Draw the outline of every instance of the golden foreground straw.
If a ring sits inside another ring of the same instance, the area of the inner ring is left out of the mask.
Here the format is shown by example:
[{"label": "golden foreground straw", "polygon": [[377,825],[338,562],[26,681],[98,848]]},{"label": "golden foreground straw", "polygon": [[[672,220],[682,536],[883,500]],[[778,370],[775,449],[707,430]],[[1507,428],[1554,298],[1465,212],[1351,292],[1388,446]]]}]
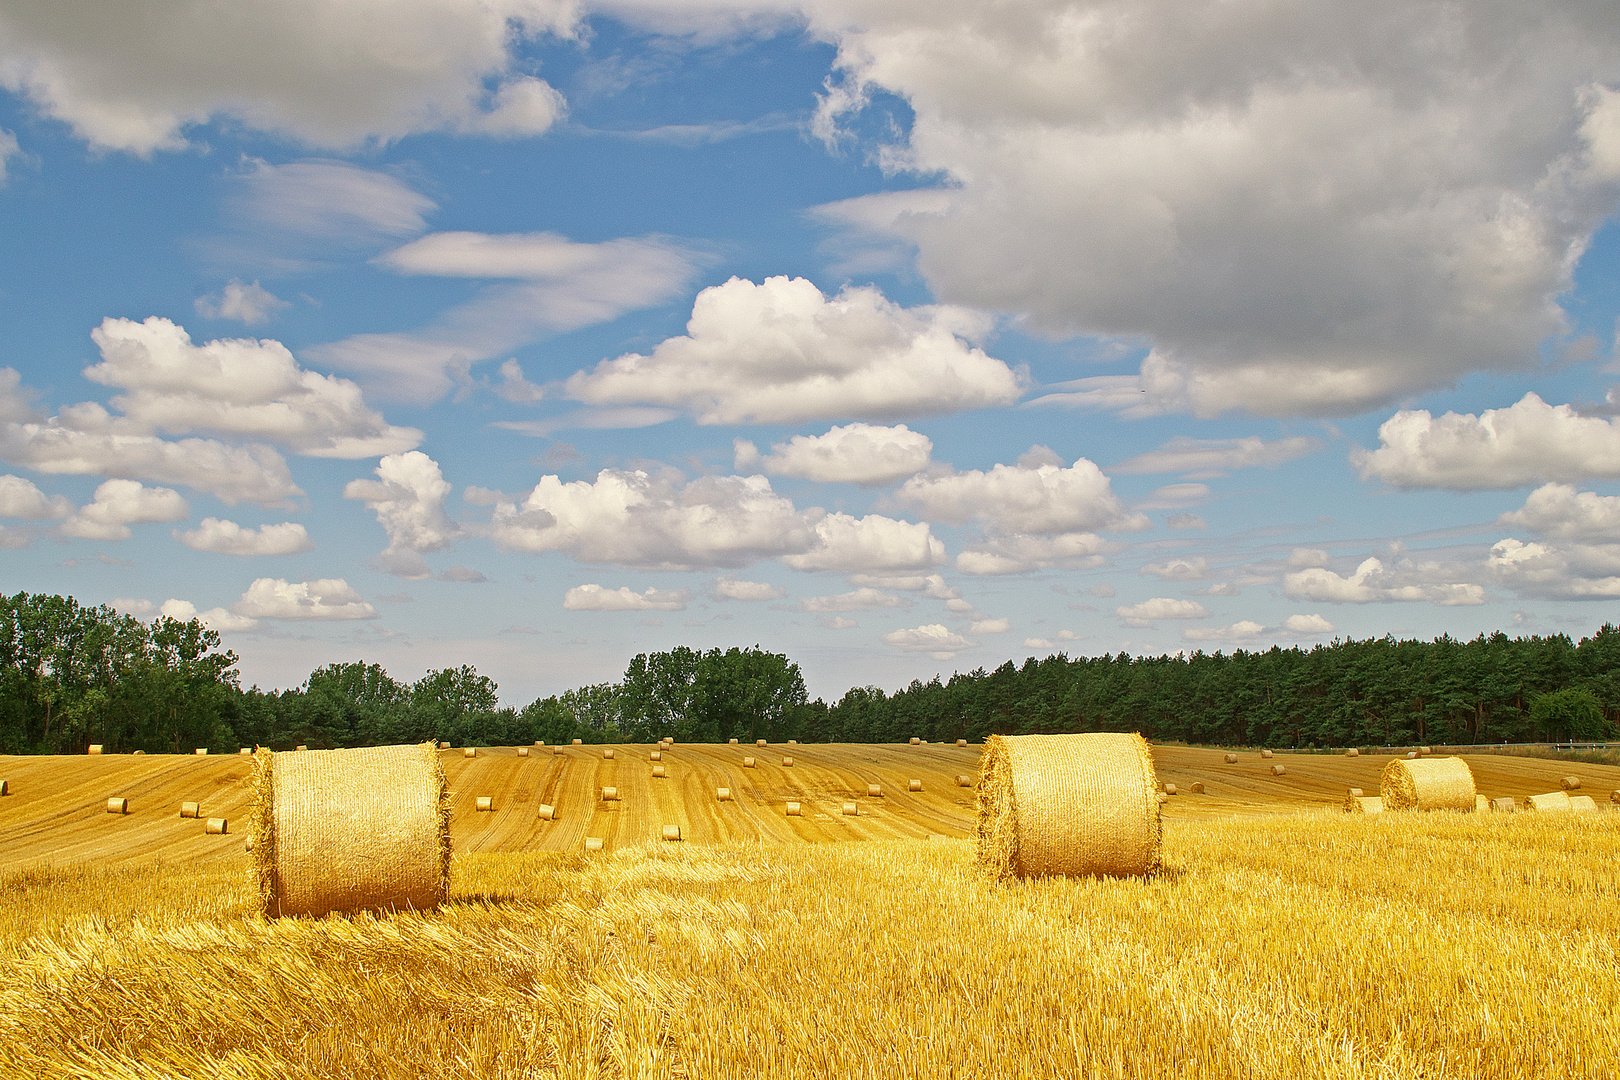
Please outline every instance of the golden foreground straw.
[{"label": "golden foreground straw", "polygon": [[978,864],[999,878],[1048,875],[1143,875],[1157,871],[1160,859],[1160,789],[1146,742],[1137,734],[1091,733],[1072,735],[989,736],[983,752],[979,785]]},{"label": "golden foreground straw", "polygon": [[1381,796],[1386,809],[1430,811],[1443,810],[1474,811],[1476,806],[1476,791],[1472,774],[1466,762],[1454,757],[1414,759],[1396,759],[1386,765],[1381,775]]},{"label": "golden foreground straw", "polygon": [[254,852],[264,910],[271,915],[319,915],[327,912],[406,908],[431,909],[448,893],[450,798],[433,744],[255,754],[256,784],[253,817]]}]

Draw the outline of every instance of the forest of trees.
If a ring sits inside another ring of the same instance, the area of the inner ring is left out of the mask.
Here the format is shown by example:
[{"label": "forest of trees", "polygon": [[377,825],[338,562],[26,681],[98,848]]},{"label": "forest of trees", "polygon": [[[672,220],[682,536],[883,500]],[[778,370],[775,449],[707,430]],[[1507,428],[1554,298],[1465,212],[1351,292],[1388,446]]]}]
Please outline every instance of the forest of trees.
[{"label": "forest of trees", "polygon": [[0,753],[80,753],[93,742],[110,751],[187,752],[200,746],[227,753],[242,745],[337,747],[438,740],[458,745],[516,745],[536,741],[649,742],[665,735],[696,742],[752,739],[857,742],[980,739],[989,734],[1138,730],[1151,739],[1222,745],[1325,747],[1607,739],[1620,735],[1620,630],[1609,623],[1578,643],[1565,636],[1342,640],[1311,648],[1149,657],[1052,655],[913,684],[891,695],[874,686],[852,688],[834,703],[808,699],[801,671],[788,657],[756,648],[700,651],[683,647],[633,657],[620,681],[582,687],[517,708],[499,706],[496,684],[469,665],[430,671],[414,683],[399,683],[380,666],[360,661],[322,666],[295,690],[241,689],[234,656],[199,622],[159,618],[148,624],[105,607],[85,608],[69,597],[22,594],[0,598]]}]

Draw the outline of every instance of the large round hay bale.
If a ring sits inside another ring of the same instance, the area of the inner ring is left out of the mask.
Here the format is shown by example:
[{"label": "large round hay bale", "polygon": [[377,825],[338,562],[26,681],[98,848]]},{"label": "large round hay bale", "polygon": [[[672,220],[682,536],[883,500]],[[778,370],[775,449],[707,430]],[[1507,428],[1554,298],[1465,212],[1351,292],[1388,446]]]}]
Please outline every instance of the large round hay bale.
[{"label": "large round hay bale", "polygon": [[681,830],[679,825],[675,824],[670,824],[662,826],[662,839],[665,841],[681,841]]},{"label": "large round hay bale", "polygon": [[228,834],[228,819],[224,818],[208,818],[205,823],[205,835],[224,835]]},{"label": "large round hay bale", "polygon": [[1224,756],[1224,763],[1231,764],[1237,763],[1239,759],[1237,753],[1226,753]]},{"label": "large round hay bale", "polygon": [[728,739],[728,745],[735,745],[738,743],[738,739],[734,737]]},{"label": "large round hay bale", "polygon": [[296,751],[307,751],[309,747],[305,744],[300,744],[295,747]]},{"label": "large round hay bale", "polygon": [[208,748],[204,747],[194,748],[194,756],[206,756],[209,752]]},{"label": "large round hay bale", "polygon": [[475,800],[475,812],[493,812],[493,799],[489,796],[478,796]]},{"label": "large round hay bale", "polygon": [[121,815],[129,813],[129,804],[127,798],[119,797],[115,797],[107,799],[106,810],[108,813]]},{"label": "large round hay bale", "polygon": [[921,741],[919,737],[914,737],[909,738],[909,745],[920,745]]},{"label": "large round hay bale", "polygon": [[516,755],[520,757],[528,757],[530,753],[530,747],[516,747]]},{"label": "large round hay bale", "polygon": [[956,745],[959,747],[963,747],[967,746],[967,740],[964,738],[960,738],[956,740]]},{"label": "large round hay bale", "polygon": [[921,779],[908,779],[908,791],[913,792],[920,792],[922,789],[922,783]]},{"label": "large round hay bale", "polygon": [[1165,783],[1163,786],[1164,795],[1169,796],[1174,796],[1178,794],[1177,786],[1173,783]]},{"label": "large round hay bale", "polygon": [[1598,808],[1594,799],[1589,795],[1570,796],[1570,804],[1571,810],[1578,813],[1591,812],[1596,812]]},{"label": "large round hay bale", "polygon": [[1160,867],[1160,791],[1148,746],[1139,734],[1090,733],[1069,735],[990,736],[981,757],[977,863],[999,877],[1053,874],[1126,876],[1152,873]]},{"label": "large round hay bale", "polygon": [[792,767],[794,763],[794,759],[790,757],[784,757],[782,760],[782,767]]},{"label": "large round hay bale", "polygon": [[1504,813],[1511,813],[1517,811],[1517,804],[1514,799],[1507,797],[1499,797],[1492,800],[1490,805],[1493,812]]},{"label": "large round hay bale", "polygon": [[743,759],[743,768],[755,768],[755,758],[750,756]]},{"label": "large round hay bale", "polygon": [[179,814],[180,818],[188,818],[195,819],[200,817],[200,804],[197,802],[182,802]]},{"label": "large round hay bale", "polygon": [[87,749],[87,754],[92,755],[101,755],[103,752],[103,744],[90,744]]},{"label": "large round hay bale", "polygon": [[601,798],[603,802],[614,801],[619,801],[619,794],[616,787],[612,786],[606,786],[601,789]]},{"label": "large round hay bale", "polygon": [[558,745],[553,748],[553,756],[561,756],[565,754],[565,749],[560,745]]},{"label": "large round hay bale", "polygon": [[802,816],[800,803],[796,801],[790,801],[786,803],[785,816]]},{"label": "large round hay bale", "polygon": [[465,747],[463,750],[463,754],[464,758],[472,758],[476,757],[477,753],[476,749],[472,747]]},{"label": "large round hay bale", "polygon": [[543,739],[539,740],[534,740],[533,746],[538,748],[542,748],[546,745]]},{"label": "large round hay bale", "polygon": [[1261,749],[1261,757],[1264,759],[1270,759],[1274,757],[1273,751],[1269,749]]},{"label": "large round hay bale", "polygon": [[0,780],[0,796],[6,796],[10,794],[9,789],[9,782],[5,780]]},{"label": "large round hay bale", "polygon": [[578,746],[582,744],[582,739],[578,738],[572,738],[570,745]]},{"label": "large round hay bale", "polygon": [[867,784],[867,796],[870,798],[880,798],[884,797],[882,788],[880,784]]},{"label": "large round hay bale", "polygon": [[955,778],[957,786],[964,787],[970,787],[974,785],[974,781],[972,776],[964,774],[957,774]]},{"label": "large round hay bale", "polygon": [[766,739],[760,738],[762,739],[756,739],[755,743],[756,747],[762,748],[767,746],[768,744]]},{"label": "large round hay bale", "polygon": [[659,750],[654,750],[650,752],[650,760],[655,761],[660,761],[662,757],[662,752]]},{"label": "large round hay bale", "polygon": [[[447,741],[440,741],[437,748],[442,751],[448,750],[452,748],[450,743]],[[301,750],[308,749],[305,746],[300,746],[296,748]]]},{"label": "large round hay bale", "polygon": [[788,740],[788,745],[797,745],[798,740],[794,739]]},{"label": "large round hay bale", "polygon": [[1347,794],[1351,797],[1361,797],[1365,794],[1362,789],[1358,787],[1350,787]]},{"label": "large round hay bale", "polygon": [[1381,813],[1384,809],[1384,804],[1382,799],[1378,797],[1353,797],[1347,797],[1344,809],[1350,813],[1365,813],[1370,814]]},{"label": "large round hay bale", "polygon": [[1190,792],[1200,794],[1204,793],[1205,789],[1203,782],[1194,782],[1190,787]]},{"label": "large round hay bale", "polygon": [[584,850],[589,851],[603,851],[604,843],[603,839],[594,837],[586,837],[584,841]]},{"label": "large round hay bale", "polygon": [[1468,811],[1474,810],[1476,791],[1473,776],[1466,762],[1455,756],[1415,760],[1397,759],[1386,765],[1381,775],[1381,795],[1387,809],[1428,811],[1445,810]]},{"label": "large round hay bale", "polygon": [[538,817],[540,820],[551,821],[556,820],[556,814],[555,807],[549,804],[541,804],[538,809]]},{"label": "large round hay bale", "polygon": [[242,756],[248,756],[252,754],[252,748],[246,747],[240,747],[238,753]]},{"label": "large round hay bale", "polygon": [[731,790],[727,787],[719,787],[717,790],[717,801],[732,801],[732,796]]},{"label": "large round hay bale", "polygon": [[[1620,804],[1620,789],[1612,790],[1609,797],[1611,802],[1618,804]],[[1,795],[4,791],[0,791]]]},{"label": "large round hay bale", "polygon": [[1476,813],[1483,813],[1489,811],[1489,801],[1485,795],[1476,795],[1474,808]]},{"label": "large round hay bale", "polygon": [[1360,753],[1359,749],[1355,748],[1351,748],[1345,751],[1345,756],[1350,757],[1359,757]]},{"label": "large round hay bale", "polygon": [[661,764],[656,764],[652,766],[651,775],[655,778],[666,778],[666,767]]},{"label": "large round hay bale", "polygon": [[1425,746],[1418,747],[1418,752],[1420,756],[1427,756],[1433,754],[1433,747]]},{"label": "large round hay bale", "polygon": [[254,812],[255,857],[264,912],[270,916],[317,915],[346,910],[433,909],[447,897],[451,853],[449,827],[450,799],[442,769],[432,744],[307,751],[299,754],[257,753]]},{"label": "large round hay bale", "polygon": [[1406,756],[1407,759],[1415,759],[1419,757],[1418,752],[1414,750],[1407,753]]},{"label": "large round hay bale", "polygon": [[1563,790],[1568,791],[1579,790],[1581,787],[1581,779],[1572,775],[1568,775],[1561,778],[1560,782],[1560,786]]},{"label": "large round hay bale", "polygon": [[845,816],[858,816],[859,812],[857,803],[851,802],[844,802],[842,805],[842,814]]},{"label": "large round hay bale", "polygon": [[146,751],[143,749],[137,749],[132,751],[132,754],[136,756],[141,756],[146,754]]},{"label": "large round hay bale", "polygon": [[1288,768],[1283,764],[1279,763],[1272,766],[1272,774],[1276,776],[1281,776],[1286,774]]},{"label": "large round hay bale", "polygon": [[1526,811],[1543,812],[1567,812],[1571,811],[1570,796],[1565,792],[1561,790],[1557,792],[1528,796],[1525,801],[1525,807]]},{"label": "large round hay bale", "polygon": [[615,751],[612,749],[604,749],[602,752],[603,759],[608,760],[613,760],[615,757]]}]

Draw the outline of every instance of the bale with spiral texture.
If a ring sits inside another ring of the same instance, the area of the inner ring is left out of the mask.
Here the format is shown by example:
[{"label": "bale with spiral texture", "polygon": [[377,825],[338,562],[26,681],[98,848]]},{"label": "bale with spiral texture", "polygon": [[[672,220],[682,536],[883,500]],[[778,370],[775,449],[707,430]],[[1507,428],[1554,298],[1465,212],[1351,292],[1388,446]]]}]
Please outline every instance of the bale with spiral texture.
[{"label": "bale with spiral texture", "polygon": [[1560,785],[1563,790],[1568,791],[1579,790],[1581,786],[1581,782],[1579,778],[1571,775],[1562,777],[1560,781]]},{"label": "bale with spiral texture", "polygon": [[450,798],[433,743],[255,755],[254,853],[263,909],[269,916],[316,915],[342,911],[434,908],[447,898],[451,852],[449,826]]},{"label": "bale with spiral texture", "polygon": [[1361,754],[1358,748],[1351,748],[1346,751],[1345,756],[1350,757],[1357,757]]},{"label": "bale with spiral texture", "polygon": [[1126,876],[1149,874],[1160,868],[1160,790],[1147,744],[1139,734],[1090,733],[1069,735],[993,736],[987,739],[981,761],[977,864],[1000,878],[1049,874]]},{"label": "bale with spiral texture", "polygon": [[1274,753],[1269,749],[1262,749],[1261,756],[1264,759],[1269,759],[1274,757]]},{"label": "bale with spiral texture", "polygon": [[1476,789],[1471,771],[1462,758],[1442,757],[1417,760],[1398,759],[1386,765],[1381,775],[1381,796],[1387,809],[1430,811],[1444,810],[1471,811],[1475,808]]},{"label": "bale with spiral texture", "polygon": [[1200,794],[1204,793],[1205,788],[1203,782],[1194,782],[1190,787],[1190,792]]},{"label": "bale with spiral texture", "polygon": [[1272,774],[1278,776],[1285,775],[1287,770],[1285,765],[1281,764],[1276,764],[1272,766]]},{"label": "bale with spiral texture", "polygon": [[1224,756],[1225,763],[1230,764],[1237,763],[1239,759],[1237,754],[1233,753],[1226,753]]}]

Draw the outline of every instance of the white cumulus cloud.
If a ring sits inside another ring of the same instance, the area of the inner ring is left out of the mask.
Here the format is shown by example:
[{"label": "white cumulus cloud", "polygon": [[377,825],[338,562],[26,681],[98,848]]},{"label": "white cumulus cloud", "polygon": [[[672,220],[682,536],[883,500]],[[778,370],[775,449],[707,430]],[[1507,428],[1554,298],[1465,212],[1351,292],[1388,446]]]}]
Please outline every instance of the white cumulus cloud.
[{"label": "white cumulus cloud", "polygon": [[1112,467],[1111,472],[1130,474],[1181,473],[1207,477],[1223,476],[1232,470],[1254,467],[1274,468],[1286,462],[1319,451],[1322,446],[1321,440],[1310,437],[1291,437],[1268,441],[1257,436],[1216,440],[1200,440],[1178,435],[1158,449],[1125,460]]},{"label": "white cumulus cloud", "polygon": [[1284,629],[1292,633],[1302,635],[1317,635],[1335,632],[1336,628],[1330,621],[1318,614],[1305,615],[1299,614],[1289,616],[1284,623]]},{"label": "white cumulus cloud", "polygon": [[169,599],[162,604],[157,613],[165,617],[186,623],[194,619],[200,620],[206,628],[220,632],[252,630],[259,625],[257,619],[243,616],[221,607],[199,612],[191,602],[178,599]]},{"label": "white cumulus cloud", "polygon": [[839,512],[823,516],[813,526],[813,541],[802,553],[783,556],[782,562],[795,569],[836,571],[847,573],[876,573],[927,570],[945,561],[944,544],[933,536],[927,522],[912,523],[873,514],[858,518]]},{"label": "white cumulus cloud", "polygon": [[71,502],[63,496],[46,494],[29,480],[13,475],[0,475],[0,517],[34,520],[51,520],[64,518],[70,515],[73,509]]},{"label": "white cumulus cloud", "polygon": [[92,502],[83,506],[57,528],[63,536],[114,541],[128,539],[133,535],[129,524],[171,522],[185,519],[190,513],[186,500],[175,491],[167,488],[149,488],[136,481],[121,479],[104,481],[96,490]]},{"label": "white cumulus cloud", "polygon": [[447,549],[459,531],[446,512],[445,503],[451,488],[436,462],[421,451],[385,456],[375,470],[378,480],[357,479],[346,484],[343,497],[361,501],[374,511],[390,542],[379,557],[379,565],[389,574],[419,581],[432,575],[422,554]]},{"label": "white cumulus cloud", "polygon": [[1190,558],[1172,558],[1160,564],[1147,564],[1140,567],[1139,573],[1155,576],[1165,580],[1182,581],[1201,580],[1208,576],[1208,562],[1202,555]]},{"label": "white cumulus cloud", "polygon": [[805,278],[772,277],[759,284],[736,278],[698,293],[685,336],[666,339],[648,355],[628,354],[572,376],[565,385],[570,396],[593,405],[656,405],[688,411],[701,424],[790,423],[826,419],[887,419],[938,414],[1013,403],[1022,392],[1018,377],[1005,365],[969,342],[989,328],[983,317],[951,307],[902,308],[871,287],[848,287],[830,300]]},{"label": "white cumulus cloud", "polygon": [[608,589],[596,584],[586,584],[569,589],[565,595],[563,605],[566,610],[581,611],[684,611],[691,596],[688,590],[659,590],[650,587],[642,593],[637,593],[627,587]]},{"label": "white cumulus cloud", "polygon": [[952,658],[957,652],[976,647],[976,643],[940,624],[927,624],[913,628],[897,630],[881,635],[881,641],[905,651],[928,653],[932,658],[944,660]]},{"label": "white cumulus cloud", "polygon": [[713,592],[716,597],[723,600],[733,600],[757,602],[781,599],[787,595],[787,590],[779,586],[764,583],[741,580],[731,577],[720,577],[714,584]]},{"label": "white cumulus cloud", "polygon": [[734,441],[736,467],[739,471],[758,470],[768,474],[797,477],[825,483],[886,484],[921,472],[929,463],[933,442],[926,436],[901,425],[890,427],[854,423],[834,427],[822,436],[794,436],[785,443],[773,444],[771,454],[761,456],[753,443],[739,438]]},{"label": "white cumulus cloud", "polygon": [[257,280],[246,286],[234,277],[226,285],[219,296],[201,296],[193,304],[198,313],[206,318],[238,320],[251,326],[267,322],[275,312],[290,305],[261,286]]},{"label": "white cumulus cloud", "polygon": [[1461,606],[1482,604],[1485,598],[1483,586],[1467,581],[1456,581],[1462,569],[1435,562],[1418,562],[1409,558],[1400,558],[1393,567],[1388,567],[1377,557],[1368,557],[1347,577],[1325,567],[1313,567],[1286,574],[1284,581],[1285,593],[1291,598],[1333,603],[1426,602],[1441,606]]},{"label": "white cumulus cloud", "polygon": [[1527,528],[1541,535],[1564,539],[1599,540],[1620,542],[1620,496],[1602,496],[1590,491],[1578,492],[1571,485],[1554,483],[1542,486],[1531,493],[1519,510],[1501,514],[1498,524]]},{"label": "white cumulus cloud", "polygon": [[1560,600],[1605,600],[1620,597],[1620,544],[1583,544],[1563,545],[1521,541],[1515,538],[1505,538],[1491,547],[1487,565],[1489,572],[1502,584],[1524,597]]},{"label": "white cumulus cloud", "polygon": [[1112,490],[1108,477],[1091,461],[1082,457],[1068,467],[1032,453],[1015,465],[997,464],[988,471],[969,470],[914,477],[901,487],[896,499],[920,510],[928,519],[957,525],[975,520],[1000,533],[1054,534],[1094,530],[1130,531],[1148,528],[1147,518],[1127,510]]},{"label": "white cumulus cloud", "polygon": [[1149,599],[1133,605],[1123,605],[1116,608],[1115,612],[1128,626],[1141,627],[1151,626],[1158,619],[1195,619],[1208,617],[1212,612],[1195,601],[1159,597]]},{"label": "white cumulus cloud", "polygon": [[896,594],[869,588],[861,588],[837,595],[809,597],[800,600],[800,608],[807,612],[828,613],[903,607],[910,606],[911,601]]},{"label": "white cumulus cloud", "polygon": [[376,617],[376,610],[342,579],[321,579],[291,583],[283,579],[261,578],[255,580],[230,609],[233,614],[247,618],[295,621],[337,621],[370,619]]},{"label": "white cumulus cloud", "polygon": [[173,533],[177,539],[193,550],[243,556],[286,555],[312,550],[314,546],[303,524],[292,522],[262,525],[256,529],[246,528],[231,520],[208,517],[202,520],[194,530]]}]

